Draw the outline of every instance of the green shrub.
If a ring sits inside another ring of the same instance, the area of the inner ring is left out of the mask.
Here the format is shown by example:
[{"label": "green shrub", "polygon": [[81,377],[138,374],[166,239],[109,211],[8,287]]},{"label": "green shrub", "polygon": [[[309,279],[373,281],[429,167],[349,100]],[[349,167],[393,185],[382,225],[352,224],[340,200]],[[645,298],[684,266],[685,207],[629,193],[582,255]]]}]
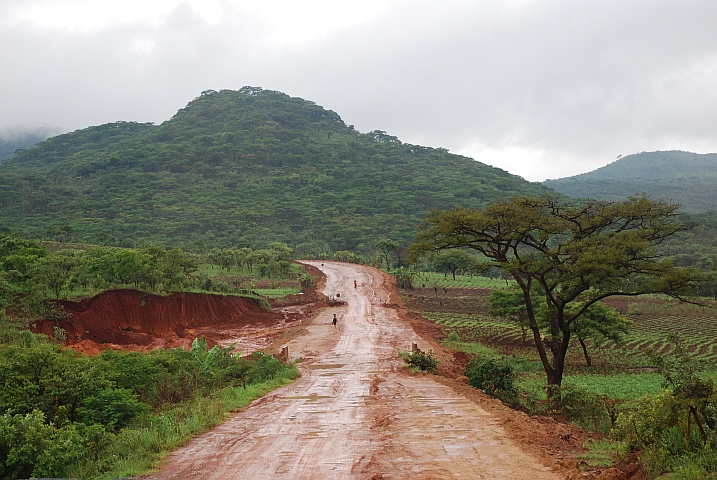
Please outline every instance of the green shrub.
[{"label": "green shrub", "polygon": [[639,315],[642,313],[641,310],[640,305],[637,303],[633,303],[628,305],[627,312],[628,315]]},{"label": "green shrub", "polygon": [[117,431],[129,425],[132,420],[143,413],[149,411],[149,406],[139,401],[136,394],[126,389],[118,388],[120,389],[105,389],[92,396],[85,398],[82,403],[82,406],[78,408],[78,421],[87,425],[100,424],[106,427],[110,430]]},{"label": "green shrub", "polygon": [[480,357],[475,357],[468,363],[465,373],[469,380],[469,384],[474,387],[483,390],[490,395],[494,396],[510,403],[515,403],[518,393],[518,389],[514,386],[515,374],[513,367],[505,358],[492,359],[487,359]]},{"label": "green shrub", "polygon": [[455,332],[450,332],[447,338],[448,341],[453,342],[460,342],[460,336]]},{"label": "green shrub", "polygon": [[717,474],[717,452],[714,447],[717,443],[717,391],[710,379],[704,379],[701,362],[690,353],[682,340],[673,334],[667,338],[673,345],[669,355],[661,355],[653,351],[650,356],[664,380],[665,393],[657,397],[647,397],[633,409],[620,415],[617,420],[613,433],[615,437],[626,442],[633,451],[644,450],[640,461],[648,472],[657,475],[667,472],[675,472],[670,478],[715,478]]},{"label": "green shrub", "polygon": [[58,429],[52,424],[46,424],[44,413],[37,411],[23,415],[19,414],[13,415],[6,413],[0,417],[0,478],[10,480],[19,478],[54,477],[67,477],[67,467],[82,458],[85,454],[80,437],[74,425],[67,425]]},{"label": "green shrub", "polygon": [[307,273],[303,273],[299,278],[299,282],[302,288],[306,288],[315,286],[316,282],[315,278],[309,274]]},{"label": "green shrub", "polygon": [[419,350],[418,350],[410,354],[406,352],[400,353],[401,358],[402,357],[409,367],[423,371],[433,372],[437,368],[438,360],[434,358],[434,354],[431,349],[427,354]]},{"label": "green shrub", "polygon": [[[717,473],[717,452],[713,445],[717,443],[717,437],[707,423],[703,425],[707,433],[706,439],[702,438],[699,428],[695,424],[694,417],[685,411],[684,406],[672,393],[668,392],[658,397],[646,397],[632,410],[621,413],[612,432],[614,438],[625,441],[633,452],[642,450],[641,463],[648,473],[659,475],[665,472],[683,472],[668,478],[712,478]],[[690,477],[683,474],[688,471],[700,471],[703,475]],[[713,476],[709,476],[704,472],[708,472]]]},{"label": "green shrub", "polygon": [[[80,355],[51,342],[25,347],[0,345],[0,412],[5,413],[0,418],[0,480],[36,477],[61,477],[96,478],[107,472],[121,472],[111,478],[140,472],[153,464],[161,453],[186,441],[189,436],[207,429],[223,420],[227,411],[249,402],[269,389],[286,383],[300,375],[296,367],[259,352],[246,357],[236,356],[233,347],[209,347],[204,338],[195,340],[191,352],[180,349],[158,350],[147,354],[107,351],[95,357]],[[136,466],[126,467],[129,457],[141,459],[130,461]],[[145,443],[134,442],[138,437],[147,437]]]},{"label": "green shrub", "polygon": [[413,281],[415,274],[414,272],[404,267],[400,267],[400,268],[393,272],[394,277],[396,280],[398,287],[404,289],[413,289]]},{"label": "green shrub", "polygon": [[602,396],[596,395],[583,387],[567,384],[565,384],[559,387],[553,386],[551,395],[552,407],[564,414],[572,421],[585,428],[591,430],[607,431],[612,426],[609,414]]}]

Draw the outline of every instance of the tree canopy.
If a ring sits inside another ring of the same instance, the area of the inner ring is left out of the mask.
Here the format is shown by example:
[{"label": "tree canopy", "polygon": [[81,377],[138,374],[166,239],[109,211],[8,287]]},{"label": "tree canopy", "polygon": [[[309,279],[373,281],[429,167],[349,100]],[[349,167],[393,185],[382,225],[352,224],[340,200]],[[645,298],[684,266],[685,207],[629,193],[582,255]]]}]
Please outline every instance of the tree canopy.
[{"label": "tree canopy", "polygon": [[343,122],[340,116],[309,101],[260,88],[247,87],[237,91],[205,91],[162,125],[120,122],[93,127],[54,137],[24,151],[0,164],[0,228],[34,238],[67,239],[118,246],[135,246],[141,242],[162,243],[204,253],[213,247],[235,248],[241,244],[263,249],[270,241],[282,241],[302,255],[330,254],[340,250],[376,253],[376,241],[385,238],[408,245],[423,214],[432,209],[461,205],[478,208],[507,194],[538,194],[546,189],[507,172],[440,149],[407,144],[381,130],[362,134]]},{"label": "tree canopy", "polygon": [[463,250],[450,250],[443,252],[439,252],[432,258],[431,263],[433,269],[444,274],[450,273],[454,281],[456,278],[456,272],[461,271],[467,272],[473,270],[477,264],[476,258]]},{"label": "tree canopy", "polygon": [[[692,269],[675,266],[672,262],[663,258],[657,247],[668,238],[692,227],[680,219],[677,205],[643,196],[620,202],[592,201],[575,205],[550,194],[537,197],[529,196],[501,200],[480,210],[458,207],[445,211],[434,211],[427,215],[419,230],[419,240],[412,248],[414,254],[453,248],[471,248],[485,256],[487,264],[508,271],[522,292],[526,314],[549,385],[561,385],[567,351],[578,320],[599,300],[616,295],[634,296],[651,293],[663,293],[680,298],[690,295],[695,291],[699,278]],[[536,293],[543,296],[548,313],[547,329],[541,329],[538,313],[530,297]]]}]

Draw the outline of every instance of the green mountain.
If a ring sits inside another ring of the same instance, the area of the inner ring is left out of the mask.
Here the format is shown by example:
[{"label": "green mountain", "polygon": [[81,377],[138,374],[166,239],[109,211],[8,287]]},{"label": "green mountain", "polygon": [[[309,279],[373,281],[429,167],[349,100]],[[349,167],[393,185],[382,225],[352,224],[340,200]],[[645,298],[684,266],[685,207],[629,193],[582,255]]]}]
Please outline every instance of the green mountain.
[{"label": "green mountain", "polygon": [[424,212],[459,205],[478,208],[507,195],[541,193],[545,188],[508,173],[442,149],[406,144],[381,130],[363,134],[343,122],[338,114],[303,99],[247,86],[239,91],[205,91],[162,125],[121,122],[97,126],[54,137],[22,152],[0,164],[0,228],[29,236],[128,245],[146,241],[199,250],[212,246],[260,245],[282,240],[302,253],[314,254],[347,249],[359,252],[372,250],[378,239],[387,237],[400,242],[409,242]]},{"label": "green mountain", "polygon": [[680,151],[658,151],[641,153],[627,156],[594,171],[571,177],[543,181],[544,185],[568,196],[580,198],[592,198],[604,200],[619,200],[631,195],[647,193],[654,198],[661,198],[681,204],[684,211],[695,213],[717,210],[717,154],[698,154]]}]

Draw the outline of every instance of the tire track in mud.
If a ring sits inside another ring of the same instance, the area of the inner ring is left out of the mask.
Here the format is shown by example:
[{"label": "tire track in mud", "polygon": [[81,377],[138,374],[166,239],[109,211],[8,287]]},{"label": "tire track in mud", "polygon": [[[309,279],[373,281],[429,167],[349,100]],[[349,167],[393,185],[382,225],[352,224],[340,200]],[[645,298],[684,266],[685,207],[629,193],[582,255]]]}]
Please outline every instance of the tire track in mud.
[{"label": "tire track in mud", "polygon": [[[347,305],[319,315],[307,326],[308,334],[288,342],[290,356],[305,360],[300,364],[303,376],[293,384],[276,391],[240,412],[223,424],[171,454],[153,479],[268,479],[413,478],[420,479],[463,478],[554,480],[560,478],[532,456],[523,452],[510,441],[497,420],[477,405],[425,376],[408,376],[395,352],[421,340],[395,312],[382,304],[390,299],[381,273],[368,267],[331,262],[307,262],[322,269],[327,277],[325,293],[340,292]],[[339,315],[339,324],[336,330],[331,323],[332,312]]]}]

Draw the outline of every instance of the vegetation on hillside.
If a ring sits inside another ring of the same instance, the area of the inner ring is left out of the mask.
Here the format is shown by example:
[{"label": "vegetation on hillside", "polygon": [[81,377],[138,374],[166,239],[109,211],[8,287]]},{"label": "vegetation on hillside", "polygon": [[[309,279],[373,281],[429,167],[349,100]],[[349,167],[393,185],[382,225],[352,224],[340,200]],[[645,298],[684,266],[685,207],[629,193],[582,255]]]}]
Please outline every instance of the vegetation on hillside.
[{"label": "vegetation on hillside", "polygon": [[314,285],[316,281],[301,264],[292,262],[294,251],[282,242],[271,242],[266,249],[228,249],[212,248],[205,254],[188,253],[176,248],[167,249],[159,244],[137,249],[29,240],[13,234],[0,234],[0,307],[9,306],[15,319],[37,320],[64,314],[56,306],[56,300],[70,300],[90,297],[109,289],[126,288],[159,295],[188,291],[237,295],[253,298],[261,307],[270,308],[266,297],[280,297]]},{"label": "vegetation on hillside", "polygon": [[270,241],[284,241],[301,255],[332,254],[340,249],[362,253],[374,251],[376,242],[385,237],[407,246],[424,212],[460,205],[479,208],[508,195],[541,193],[545,189],[508,173],[441,149],[406,144],[382,130],[363,134],[343,122],[336,113],[299,98],[247,86],[239,91],[207,91],[161,125],[118,122],[60,135],[25,150],[0,165],[0,228],[35,238],[72,239],[108,245],[131,246],[139,242],[159,242],[202,253],[213,247],[235,248],[246,245],[261,249]]},{"label": "vegetation on hillside", "polygon": [[570,197],[615,201],[623,200],[632,195],[638,195],[644,192],[657,199],[661,199],[680,204],[682,211],[697,213],[717,210],[717,154],[698,154],[680,151],[656,151],[629,155],[594,171],[570,177],[543,181],[544,185]]}]

